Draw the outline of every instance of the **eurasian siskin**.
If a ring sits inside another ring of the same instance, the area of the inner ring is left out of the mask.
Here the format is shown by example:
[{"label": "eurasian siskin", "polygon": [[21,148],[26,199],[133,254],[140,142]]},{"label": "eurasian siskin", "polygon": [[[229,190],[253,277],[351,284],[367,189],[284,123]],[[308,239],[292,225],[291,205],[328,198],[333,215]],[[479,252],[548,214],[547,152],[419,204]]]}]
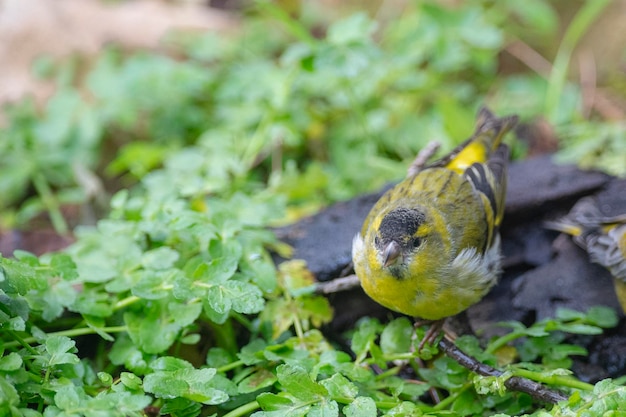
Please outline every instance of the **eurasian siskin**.
[{"label": "eurasian siskin", "polygon": [[578,201],[567,216],[559,220],[546,223],[546,227],[572,235],[575,243],[587,251],[591,261],[605,267],[613,275],[616,294],[623,311],[626,313],[626,213],[612,216],[608,216],[601,212],[598,201],[593,197],[586,197]]},{"label": "eurasian siskin", "polygon": [[409,171],[407,178],[385,193],[372,208],[360,231],[353,240],[352,255],[355,271],[365,292],[378,303],[396,312],[437,322],[430,328],[438,334],[444,319],[457,314],[479,301],[497,281],[500,271],[500,240],[498,230],[503,217],[509,153],[507,145],[501,144],[502,137],[517,123],[517,116],[497,118],[487,108],[479,110],[475,133],[446,156],[416,172]]}]

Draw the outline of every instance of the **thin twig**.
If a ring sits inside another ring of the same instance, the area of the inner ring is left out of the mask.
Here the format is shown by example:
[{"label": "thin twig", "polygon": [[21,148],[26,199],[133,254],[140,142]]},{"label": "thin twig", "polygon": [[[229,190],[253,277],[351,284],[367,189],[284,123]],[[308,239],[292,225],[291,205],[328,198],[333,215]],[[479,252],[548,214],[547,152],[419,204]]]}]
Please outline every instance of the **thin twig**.
[{"label": "thin twig", "polygon": [[[528,45],[520,40],[515,40],[507,45],[505,49],[509,54],[546,79],[548,79],[552,70],[552,64],[540,54]],[[607,120],[622,120],[624,117],[624,112],[616,105],[611,101],[610,94],[594,86],[592,107]],[[586,102],[586,113],[589,105]],[[588,91],[587,93],[587,97],[589,97]]]},{"label": "thin twig", "polygon": [[613,94],[608,90],[602,89],[597,89],[596,94],[594,98],[594,109],[607,120],[615,120],[622,121],[626,116],[622,109],[623,105],[621,106],[617,103],[614,102]]},{"label": "thin twig", "polygon": [[590,116],[591,112],[595,105],[595,99],[597,88],[597,72],[595,59],[593,53],[588,49],[584,49],[580,51],[578,59],[579,67],[579,75],[583,105],[583,115],[586,119]]},{"label": "thin twig", "polygon": [[[558,391],[552,390],[536,382],[522,377],[512,376],[504,382],[505,386],[509,389],[515,391],[523,392],[528,394],[538,401],[555,404],[558,402],[567,400],[568,397]],[[438,345],[440,349],[462,366],[477,374],[485,376],[502,376],[503,372],[483,363],[468,355],[457,347],[453,342],[444,336],[440,341]]]},{"label": "thin twig", "polygon": [[552,67],[551,63],[535,50],[521,40],[518,39],[506,45],[505,49],[508,53],[545,78],[548,78],[551,71],[552,71]]},{"label": "thin twig", "polygon": [[332,281],[325,282],[321,282],[316,284],[315,292],[318,294],[329,294],[338,292],[347,291],[359,287],[360,283],[358,277],[353,274],[345,277],[333,279]]},{"label": "thin twig", "polygon": [[436,153],[440,146],[438,142],[434,141],[430,141],[424,148],[422,148],[414,160],[409,167],[407,171],[407,178],[415,175],[423,169],[429,159]]}]

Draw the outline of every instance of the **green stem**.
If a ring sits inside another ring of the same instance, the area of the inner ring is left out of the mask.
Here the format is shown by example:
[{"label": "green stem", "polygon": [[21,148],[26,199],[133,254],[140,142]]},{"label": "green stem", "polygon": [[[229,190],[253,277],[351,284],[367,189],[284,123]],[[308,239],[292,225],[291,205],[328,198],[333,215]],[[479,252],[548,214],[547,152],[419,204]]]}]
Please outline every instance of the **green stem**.
[{"label": "green stem", "polygon": [[396,366],[378,374],[375,376],[375,380],[379,381],[385,378],[390,376],[394,376],[398,374],[401,368],[397,366]]},{"label": "green stem", "polygon": [[113,311],[117,311],[140,300],[140,298],[136,296],[133,295],[118,301],[113,307]]},{"label": "green stem", "polygon": [[524,336],[525,334],[521,332],[514,332],[509,333],[500,337],[489,344],[485,350],[486,353],[492,354],[502,347],[506,345],[510,342]]},{"label": "green stem", "polygon": [[376,407],[380,410],[388,410],[393,408],[399,405],[399,402],[389,401],[375,401],[375,403]]},{"label": "green stem", "polygon": [[232,321],[227,319],[223,324],[219,325],[211,321],[208,324],[211,329],[212,329],[215,339],[216,346],[220,347],[233,354],[239,351],[236,339]]},{"label": "green stem", "polygon": [[543,373],[522,369],[510,369],[513,375],[525,378],[550,385],[555,385],[578,389],[586,391],[591,391],[595,388],[593,385],[568,376],[556,375],[547,375]]},{"label": "green stem", "polygon": [[8,345],[13,344],[17,346],[21,345],[32,354],[35,355],[39,353],[28,343],[26,339],[23,338],[18,334],[14,331],[10,330],[7,332],[16,340],[13,342],[8,342],[4,344],[5,347],[10,346]]},{"label": "green stem", "polygon": [[253,411],[259,409],[260,407],[259,403],[257,401],[253,401],[253,402],[248,403],[241,406],[229,412],[222,417],[238,417],[242,416],[247,415]]},{"label": "green stem", "polygon": [[[291,315],[295,331],[298,338],[303,345],[304,331],[298,315],[296,309],[293,309]],[[293,297],[290,291],[286,289],[282,280],[280,284],[285,290],[283,293],[287,303],[291,305],[293,301]]]},{"label": "green stem", "polygon": [[238,360],[222,366],[216,369],[218,373],[223,373],[244,365],[244,361]]},{"label": "green stem", "polygon": [[256,5],[261,12],[283,24],[288,32],[293,36],[310,46],[314,46],[318,41],[311,35],[310,31],[297,20],[292,18],[287,12],[270,1],[266,0],[257,0]]},{"label": "green stem", "polygon": [[243,166],[245,166],[246,170],[250,170],[253,166],[256,159],[262,149],[265,143],[268,127],[273,120],[274,116],[274,110],[267,110],[259,122],[254,132],[247,141],[247,145],[243,150],[241,158]]},{"label": "green stem", "polygon": [[302,326],[302,325],[297,314],[293,312],[292,317],[293,321],[295,330],[297,336],[300,340],[301,342],[304,338],[304,332]]},{"label": "green stem", "polygon": [[415,359],[416,356],[414,352],[407,352],[405,353],[398,353],[386,355],[383,355],[383,360],[389,362],[397,360],[408,360]]},{"label": "green stem", "polygon": [[253,332],[253,325],[251,321],[244,315],[243,314],[232,311],[231,312],[231,317],[235,320],[240,324],[246,328],[249,332]]},{"label": "green stem", "polygon": [[474,385],[471,383],[466,383],[460,389],[442,400],[433,407],[433,411],[437,411],[446,409],[463,393],[472,387]]},{"label": "green stem", "polygon": [[61,212],[59,203],[45,178],[41,173],[38,172],[33,175],[33,184],[49,214],[53,226],[56,232],[61,235],[68,235],[69,228]]},{"label": "green stem", "polygon": [[[60,336],[73,337],[97,333],[94,329],[87,327],[83,328],[80,328],[54,332],[47,333],[47,336],[59,335]],[[5,343],[4,346],[6,348],[13,348],[18,346],[24,343],[29,344],[37,342],[37,339],[33,337],[29,337],[23,339]],[[115,333],[124,332],[128,330],[126,326],[115,326],[111,327],[105,327],[98,330],[108,333]]]},{"label": "green stem", "polygon": [[333,397],[335,396],[331,397],[338,403],[347,405],[352,403],[354,400],[354,398],[348,397]]},{"label": "green stem", "polygon": [[568,70],[571,56],[576,45],[581,37],[604,9],[609,4],[611,0],[589,0],[581,7],[568,27],[564,35],[555,59],[549,79],[548,89],[546,94],[545,113],[551,122],[556,122],[559,102],[561,98],[567,77]]}]

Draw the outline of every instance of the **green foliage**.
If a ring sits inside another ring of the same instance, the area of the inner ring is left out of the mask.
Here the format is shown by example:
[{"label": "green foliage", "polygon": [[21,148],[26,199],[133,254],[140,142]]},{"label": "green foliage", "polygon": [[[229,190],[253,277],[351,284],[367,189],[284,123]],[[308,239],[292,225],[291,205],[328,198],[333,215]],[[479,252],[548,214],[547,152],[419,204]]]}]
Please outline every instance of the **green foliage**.
[{"label": "green foliage", "polygon": [[[100,412],[110,415],[140,415],[143,408],[151,404],[178,415],[198,416],[203,407],[214,407],[218,415],[242,415],[257,410],[254,416],[375,415],[460,415],[498,412],[512,414],[532,411],[535,407],[529,397],[504,390],[501,380],[475,376],[448,357],[436,355],[430,366],[415,368],[421,380],[402,379],[396,376],[403,366],[398,361],[415,365],[417,339],[413,337],[413,325],[404,317],[384,325],[370,319],[360,321],[350,339],[355,358],[329,344],[322,333],[310,327],[314,316],[326,321],[328,314],[306,302],[314,297],[304,290],[310,279],[300,263],[284,267],[274,291],[291,294],[288,313],[296,316],[294,337],[285,326],[256,335],[253,326],[248,327],[250,342],[237,351],[217,346],[234,346],[216,339],[204,360],[195,365],[185,358],[184,344],[210,343],[206,338],[188,338],[201,322],[223,323],[218,336],[223,337],[235,323],[201,305],[208,296],[202,291],[187,299],[195,286],[205,287],[207,281],[185,281],[185,288],[176,289],[179,282],[163,280],[158,290],[149,285],[150,291],[139,290],[142,276],[131,289],[111,280],[83,281],[79,292],[94,291],[95,286],[110,284],[114,308],[99,317],[82,313],[67,330],[46,334],[34,326],[49,306],[37,296],[63,279],[76,280],[78,266],[68,262],[67,254],[45,263],[25,254],[21,257],[32,264],[25,268],[24,261],[1,260],[3,273],[0,288],[5,303],[1,307],[4,355],[0,361],[0,382],[5,393],[0,406],[13,415],[42,415],[35,411],[25,411],[29,403],[54,415],[89,415]],[[604,383],[591,392],[588,385],[576,380],[558,368],[571,356],[585,353],[563,342],[562,332],[598,335],[603,327],[616,325],[615,315],[610,310],[597,308],[586,313],[564,310],[555,319],[545,320],[527,328],[512,322],[513,332],[493,341],[483,351],[474,337],[463,337],[457,342],[462,349],[485,363],[497,364],[499,350],[514,340],[523,340],[516,349],[522,362],[510,365],[506,374],[524,376],[577,393],[562,410],[576,410],[591,406],[594,394],[611,410],[624,394],[622,387]],[[173,265],[180,260],[163,246],[138,258],[136,263],[123,262],[128,275],[151,268],[171,271],[172,275],[183,277]],[[77,355],[75,336],[97,333],[95,343],[103,347],[119,332],[109,353],[100,357],[114,373],[109,373]],[[448,398],[436,405],[429,404],[424,394],[432,388],[448,392]],[[222,284],[234,278],[223,268],[214,271]],[[80,312],[75,297],[67,301],[67,310]],[[245,323],[232,303],[233,308],[224,314]],[[271,317],[261,314],[258,330],[271,322]],[[176,343],[178,356],[167,354]],[[242,255],[234,252],[223,252],[226,257]],[[29,278],[24,284],[17,276]],[[374,374],[372,366],[383,371]]]},{"label": "green foliage", "polygon": [[[503,46],[505,34],[499,25],[504,14],[519,11],[518,6],[488,14],[479,1],[455,10],[427,2],[417,5],[384,28],[361,12],[331,25],[322,39],[314,38],[300,21],[292,20],[269,2],[259,2],[260,16],[249,17],[240,36],[172,39],[189,59],[179,60],[143,52],[126,57],[114,49],[109,49],[79,78],[76,61],[52,73],[62,86],[41,113],[28,101],[6,110],[11,123],[0,135],[2,209],[21,203],[13,222],[22,224],[43,209],[55,215],[57,231],[67,231],[58,207],[63,203],[88,201],[92,197],[87,174],[107,164],[108,175],[127,175],[127,180],[139,179],[164,163],[179,164],[179,169],[205,169],[206,191],[225,185],[224,174],[263,181],[308,211],[327,203],[380,187],[385,181],[402,176],[407,163],[429,140],[440,140],[447,150],[464,138],[473,123],[474,111],[496,77],[496,54]],[[220,153],[222,158],[209,165],[201,159],[202,151]],[[183,148],[187,154],[175,160],[167,155]],[[275,31],[276,18],[288,28],[287,33]],[[304,191],[299,178],[310,178]],[[113,147],[121,150],[116,154],[102,151]],[[32,183],[37,195],[27,194]]]},{"label": "green foliage", "polygon": [[[240,34],[228,37],[204,36],[171,38],[172,47],[188,59],[180,60],[145,52],[127,56],[110,47],[90,67],[75,60],[57,69],[47,68],[45,76],[56,79],[60,89],[40,112],[29,100],[7,108],[8,127],[0,132],[0,186],[4,223],[22,225],[44,209],[50,214],[56,229],[64,234],[68,229],[60,209],[61,205],[90,202],[94,197],[94,175],[120,176],[130,185],[168,161],[168,155],[183,148],[193,155],[196,147],[223,155],[217,168],[220,173],[263,182],[289,198],[292,217],[311,212],[325,204],[378,188],[388,181],[402,176],[408,162],[428,141],[439,140],[446,151],[463,139],[471,128],[476,107],[490,95],[491,105],[502,111],[513,111],[527,118],[536,117],[538,108],[545,107],[552,121],[566,130],[580,119],[580,90],[565,79],[572,48],[607,2],[589,2],[573,23],[550,80],[528,73],[499,77],[496,57],[508,38],[524,36],[532,43],[556,34],[558,21],[549,1],[524,2],[504,1],[493,4],[475,0],[453,10],[429,1],[413,5],[389,25],[382,25],[361,12],[331,24],[322,38],[313,37],[304,23],[291,18],[271,2],[259,1],[257,14],[247,17]],[[593,163],[619,173],[621,148],[602,153]],[[580,132],[580,137],[613,137],[601,123],[597,130]],[[191,167],[214,171],[197,154]],[[214,187],[228,183],[219,175],[211,176]],[[570,154],[578,161],[585,149]],[[189,163],[192,156],[187,155],[177,162]],[[275,30],[276,24],[283,24],[284,31]]]},{"label": "green foliage", "polygon": [[613,175],[626,176],[626,166],[624,162],[626,154],[626,127],[623,122],[616,121],[611,123],[588,122],[572,124],[562,128],[559,132],[563,140],[564,148],[557,156],[557,161],[561,162],[578,163],[581,167],[599,169]]},{"label": "green foliage", "polygon": [[[380,187],[384,182],[402,176],[409,160],[430,140],[439,140],[447,150],[463,139],[472,126],[476,107],[487,98],[499,110],[520,112],[528,118],[555,93],[552,84],[533,75],[499,76],[497,56],[509,38],[527,33],[536,40],[556,33],[557,18],[548,1],[471,1],[453,9],[434,2],[416,2],[389,25],[359,13],[330,24],[318,38],[309,29],[322,23],[294,20],[272,2],[258,1],[237,35],[180,37],[170,39],[181,60],[145,51],[128,56],[111,47],[87,69],[77,60],[60,67],[38,68],[57,81],[58,91],[41,110],[28,100],[6,109],[7,127],[0,132],[0,167],[1,217],[3,225],[22,225],[44,210],[61,234],[69,229],[60,209],[66,204],[83,204],[103,197],[99,176],[119,180],[110,202],[110,213],[95,224],[75,229],[76,242],[65,251],[37,257],[21,250],[0,261],[0,416],[145,416],[158,412],[175,416],[429,416],[534,412],[544,415],[619,411],[624,389],[607,380],[593,388],[567,375],[572,356],[585,354],[582,348],[566,343],[566,333],[594,335],[615,324],[615,316],[599,308],[585,313],[567,311],[527,328],[518,323],[508,324],[512,331],[481,349],[476,338],[459,338],[462,348],[487,364],[508,364],[506,375],[524,376],[572,392],[569,402],[545,411],[527,396],[505,391],[502,378],[477,377],[430,346],[421,353],[428,366],[418,366],[413,325],[405,318],[385,324],[363,318],[347,336],[351,354],[333,345],[320,329],[334,316],[327,299],[313,293],[314,279],[301,261],[289,261],[276,269],[269,250],[288,256],[290,251],[267,229],[337,200]],[[581,138],[604,131],[605,145],[621,153],[619,132],[607,124],[580,126],[577,108],[578,89],[563,82],[559,102],[551,105],[564,132],[578,125],[568,137]],[[443,400],[435,406],[427,393],[436,389]]]}]

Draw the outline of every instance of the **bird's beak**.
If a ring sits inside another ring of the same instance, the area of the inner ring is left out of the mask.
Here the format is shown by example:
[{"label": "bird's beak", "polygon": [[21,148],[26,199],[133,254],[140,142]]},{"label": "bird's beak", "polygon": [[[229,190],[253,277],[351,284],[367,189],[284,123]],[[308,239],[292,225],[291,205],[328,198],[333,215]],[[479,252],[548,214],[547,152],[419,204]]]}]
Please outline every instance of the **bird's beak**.
[{"label": "bird's beak", "polygon": [[387,267],[394,263],[395,260],[400,256],[401,252],[401,248],[399,244],[395,241],[390,241],[384,248],[383,253],[383,263],[384,267]]}]

